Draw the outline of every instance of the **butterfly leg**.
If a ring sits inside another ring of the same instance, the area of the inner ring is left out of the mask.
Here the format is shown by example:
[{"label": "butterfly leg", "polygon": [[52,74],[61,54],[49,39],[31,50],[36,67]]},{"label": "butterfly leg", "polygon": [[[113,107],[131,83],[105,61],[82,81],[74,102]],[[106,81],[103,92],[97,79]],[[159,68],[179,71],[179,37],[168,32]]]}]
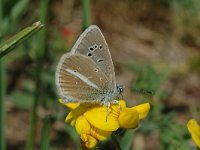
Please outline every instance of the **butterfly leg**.
[{"label": "butterfly leg", "polygon": [[110,107],[110,102],[107,102],[107,106],[106,115],[106,121],[107,123],[108,115],[108,111]]},{"label": "butterfly leg", "polygon": [[118,104],[119,109],[120,111],[121,107],[120,104],[118,100],[114,100],[110,102],[105,100],[103,102],[104,107],[105,106],[107,106],[106,113],[106,123],[108,118],[110,106],[112,104]]},{"label": "butterfly leg", "polygon": [[110,106],[111,103],[108,101],[104,99],[102,102],[103,105],[106,106],[106,123],[108,118]]},{"label": "butterfly leg", "polygon": [[110,102],[113,104],[118,104],[119,110],[121,110],[121,108],[120,104],[118,100],[114,100]]}]

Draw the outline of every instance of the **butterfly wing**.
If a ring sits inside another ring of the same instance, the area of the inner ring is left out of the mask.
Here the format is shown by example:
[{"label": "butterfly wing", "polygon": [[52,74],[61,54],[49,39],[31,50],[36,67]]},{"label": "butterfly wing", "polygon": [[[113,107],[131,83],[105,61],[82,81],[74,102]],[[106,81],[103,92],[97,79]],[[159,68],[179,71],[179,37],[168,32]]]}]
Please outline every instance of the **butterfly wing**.
[{"label": "butterfly wing", "polygon": [[85,56],[78,54],[65,53],[61,58],[57,67],[56,74],[56,83],[58,90],[58,94],[67,102],[96,102],[101,100],[102,91],[107,90],[109,80],[102,70],[96,65],[96,63],[89,58]]},{"label": "butterfly wing", "polygon": [[72,49],[71,53],[77,54],[81,54],[85,56],[89,57],[95,62],[98,67],[102,70],[109,80],[109,89],[112,90],[116,88],[116,84],[114,68],[111,56],[109,50],[108,46],[104,37],[99,28],[95,25],[92,25],[84,31],[79,38]]}]

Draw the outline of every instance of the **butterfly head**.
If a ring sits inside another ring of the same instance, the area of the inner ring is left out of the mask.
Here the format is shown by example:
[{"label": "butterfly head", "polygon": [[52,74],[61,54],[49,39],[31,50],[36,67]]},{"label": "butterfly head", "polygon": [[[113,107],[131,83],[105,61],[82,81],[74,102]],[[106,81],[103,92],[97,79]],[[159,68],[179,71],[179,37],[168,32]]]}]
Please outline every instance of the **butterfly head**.
[{"label": "butterfly head", "polygon": [[117,84],[117,91],[120,95],[123,91],[124,89],[124,86],[122,85]]}]

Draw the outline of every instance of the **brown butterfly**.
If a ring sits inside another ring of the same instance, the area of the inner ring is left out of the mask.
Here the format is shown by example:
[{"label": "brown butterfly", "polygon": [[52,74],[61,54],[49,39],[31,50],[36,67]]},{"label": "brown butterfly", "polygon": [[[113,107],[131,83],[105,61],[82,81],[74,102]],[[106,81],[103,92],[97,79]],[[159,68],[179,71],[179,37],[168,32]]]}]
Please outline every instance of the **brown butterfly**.
[{"label": "brown butterfly", "polygon": [[71,102],[88,103],[97,103],[105,105],[110,106],[110,103],[119,103],[116,99],[119,94],[122,90],[122,87],[116,84],[114,68],[111,56],[106,42],[104,37],[99,28],[95,25],[91,25],[82,33],[78,39],[70,52],[63,55],[60,60],[57,67],[55,78],[56,84],[58,91],[59,96],[62,98],[65,103]]}]

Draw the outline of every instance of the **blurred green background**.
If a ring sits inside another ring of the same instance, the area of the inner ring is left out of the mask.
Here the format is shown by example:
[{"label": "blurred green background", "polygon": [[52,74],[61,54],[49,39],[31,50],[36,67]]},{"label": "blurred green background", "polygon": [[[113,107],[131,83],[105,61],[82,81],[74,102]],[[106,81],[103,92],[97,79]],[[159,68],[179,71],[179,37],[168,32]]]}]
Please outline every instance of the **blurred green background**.
[{"label": "blurred green background", "polygon": [[186,123],[190,118],[194,118],[200,121],[200,32],[200,0],[126,0],[122,1],[118,0],[106,1],[108,0],[84,0],[80,1],[70,0],[39,0],[41,1],[25,0],[16,1],[10,0],[0,0],[0,42],[3,42],[24,28],[39,20],[44,24],[44,28],[36,33],[7,55],[1,58],[0,72],[1,90],[1,125],[1,149],[15,150],[32,149],[68,150],[80,149],[79,142],[79,138],[72,127],[64,122],[68,110],[59,104],[56,92],[54,77],[56,66],[60,58],[64,53],[68,52],[84,28],[91,24],[95,24],[99,26],[103,33],[109,46],[115,67],[117,82],[126,86],[122,96],[130,106],[146,102],[150,102],[151,106],[151,111],[147,118],[141,123],[139,128],[134,130],[119,130],[114,134],[116,139],[111,138],[99,144],[95,149],[119,149],[115,141],[117,140],[123,150],[183,150],[196,149],[186,128]]}]

